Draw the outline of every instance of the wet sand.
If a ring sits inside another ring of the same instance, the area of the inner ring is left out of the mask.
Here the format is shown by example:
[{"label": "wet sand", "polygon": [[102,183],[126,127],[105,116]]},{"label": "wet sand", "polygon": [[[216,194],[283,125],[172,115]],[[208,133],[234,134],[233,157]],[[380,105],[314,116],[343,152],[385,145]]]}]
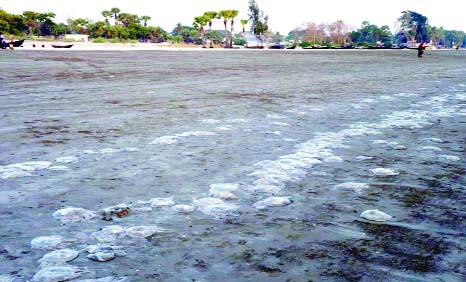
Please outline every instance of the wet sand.
[{"label": "wet sand", "polygon": [[[466,65],[464,52],[427,52],[421,61],[410,50],[366,52],[342,51],[311,52],[304,50],[259,52],[246,50],[227,52],[138,51],[42,52],[24,50],[20,52],[0,52],[0,62],[7,71],[0,78],[0,204],[0,274],[15,282],[30,279],[42,269],[38,260],[51,250],[31,248],[31,240],[40,236],[57,235],[67,239],[56,248],[68,248],[80,251],[78,257],[67,264],[84,269],[81,278],[119,277],[134,281],[374,281],[463,281],[465,277],[465,159],[464,134],[466,127]],[[97,262],[89,259],[85,248],[97,244],[118,246],[119,255],[109,262]],[[89,212],[78,221],[68,221],[56,212],[68,207],[84,208]],[[392,217],[386,222],[369,221],[360,216],[365,210],[379,209]],[[100,211],[119,204],[124,204],[112,213]],[[109,237],[104,227],[119,225]],[[139,239],[136,230],[154,233]],[[209,196],[225,200],[200,200]]]}]

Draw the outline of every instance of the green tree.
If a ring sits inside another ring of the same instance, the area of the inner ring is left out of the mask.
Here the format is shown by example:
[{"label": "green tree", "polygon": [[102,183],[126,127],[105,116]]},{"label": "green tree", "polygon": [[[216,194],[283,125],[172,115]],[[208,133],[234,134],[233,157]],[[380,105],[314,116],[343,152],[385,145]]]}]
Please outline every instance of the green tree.
[{"label": "green tree", "polygon": [[24,11],[23,14],[23,16],[25,23],[28,27],[28,35],[31,36],[33,35],[33,30],[36,25],[39,14],[39,13],[32,11]]},{"label": "green tree", "polygon": [[83,18],[80,18],[73,20],[73,24],[78,28],[80,34],[85,34],[86,29],[88,24],[89,24],[88,20],[87,20]]},{"label": "green tree", "polygon": [[201,36],[202,46],[203,48],[207,48],[206,47],[205,33],[204,26],[208,24],[209,20],[207,17],[203,16],[199,16],[194,18],[193,26],[199,29],[199,32]]},{"label": "green tree", "polygon": [[397,19],[400,27],[401,32],[403,32],[406,36],[410,38],[412,42],[416,41],[419,42],[428,40],[428,34],[426,28],[427,23],[428,25],[428,18],[416,12],[407,10],[409,11],[403,11],[401,16]]},{"label": "green tree", "polygon": [[147,26],[147,21],[151,20],[151,17],[149,16],[143,15],[145,16],[141,16],[140,18],[140,22],[141,20],[144,24],[144,26]]},{"label": "green tree", "polygon": [[239,12],[238,10],[230,10],[229,16],[230,22],[230,48],[234,47],[233,46],[233,42],[234,26],[234,19],[238,16]]},{"label": "green tree", "polygon": [[109,23],[109,17],[111,17],[113,13],[111,11],[105,10],[106,11],[102,11],[101,13],[104,18],[105,18],[105,21],[108,25]]},{"label": "green tree", "polygon": [[245,26],[247,25],[248,21],[247,19],[242,19],[240,20],[243,30],[243,34],[245,31]]},{"label": "green tree", "polygon": [[57,23],[54,23],[52,19],[56,16],[55,13],[47,12],[49,13],[39,13],[37,17],[38,25],[39,35],[50,35],[53,28],[56,24]]},{"label": "green tree", "polygon": [[118,25],[118,14],[122,11],[118,8],[115,7],[110,10],[110,11],[112,14],[115,21],[115,25]]},{"label": "green tree", "polygon": [[211,37],[212,33],[212,21],[217,18],[218,18],[218,13],[214,11],[209,11],[204,13],[204,17],[208,20],[209,29],[209,33],[208,33],[210,41],[210,48],[214,48],[213,43],[213,38]]},{"label": "green tree", "polygon": [[225,43],[225,48],[229,48],[228,39],[227,23],[230,16],[230,11],[232,10],[221,10],[220,12],[219,10],[219,15],[223,20],[224,25]]},{"label": "green tree", "polygon": [[248,9],[249,20],[251,23],[251,29],[258,39],[262,42],[264,34],[269,31],[268,30],[268,16],[264,15],[263,11],[259,9],[257,2],[254,0],[249,0]]}]

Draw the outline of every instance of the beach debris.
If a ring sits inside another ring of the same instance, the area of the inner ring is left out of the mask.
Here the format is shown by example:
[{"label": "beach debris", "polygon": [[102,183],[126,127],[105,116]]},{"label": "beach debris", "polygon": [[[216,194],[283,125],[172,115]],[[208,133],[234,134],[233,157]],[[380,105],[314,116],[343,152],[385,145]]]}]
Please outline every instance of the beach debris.
[{"label": "beach debris", "polygon": [[367,189],[369,188],[369,184],[365,183],[353,182],[346,182],[336,185],[335,187],[339,189],[345,189],[352,190],[358,193],[360,193],[362,190]]},{"label": "beach debris", "polygon": [[65,281],[76,278],[82,275],[86,272],[84,268],[69,266],[53,266],[51,267],[43,268],[34,275],[32,282],[56,282]]},{"label": "beach debris", "polygon": [[154,225],[150,226],[137,226],[131,227],[126,230],[126,234],[130,237],[134,239],[141,239],[150,237],[157,233],[162,233],[170,231],[168,229],[164,229]]},{"label": "beach debris", "polygon": [[42,267],[43,266],[49,266],[55,264],[63,264],[63,263],[71,261],[78,257],[79,253],[78,251],[70,249],[59,249],[61,250],[56,250],[48,253],[43,256],[39,261]]},{"label": "beach debris", "polygon": [[126,233],[126,229],[118,225],[109,225],[111,226],[106,226],[104,227],[100,230],[91,234],[91,236],[95,239],[100,242],[112,242],[117,240]]},{"label": "beach debris", "polygon": [[181,205],[176,205],[172,206],[172,208],[175,212],[182,213],[189,213],[193,212],[195,208],[193,206],[189,205],[179,204]]},{"label": "beach debris", "polygon": [[102,220],[112,220],[112,217],[115,216],[119,218],[125,217],[129,215],[130,213],[130,208],[128,205],[124,204],[119,204],[119,205],[108,207],[100,210],[100,214],[103,216]]},{"label": "beach debris", "polygon": [[59,157],[55,159],[55,162],[60,163],[74,163],[78,162],[78,158],[74,156],[66,156],[64,157]]},{"label": "beach debris", "polygon": [[268,207],[282,207],[291,204],[291,199],[290,201],[289,197],[284,196],[280,197],[274,196],[273,197],[269,197],[265,199],[259,201],[252,205],[257,209],[264,209]]},{"label": "beach debris", "polygon": [[210,185],[209,196],[216,198],[219,198],[223,200],[233,200],[239,198],[231,192],[238,190],[239,186],[239,184],[235,183],[215,183],[217,184],[212,184]]},{"label": "beach debris", "polygon": [[396,171],[391,169],[385,168],[375,168],[370,170],[374,175],[379,176],[394,176],[399,175],[399,172]]},{"label": "beach debris", "polygon": [[175,205],[175,203],[173,199],[173,197],[169,197],[165,198],[153,198],[149,200],[150,205],[153,207],[167,207]]},{"label": "beach debris", "polygon": [[392,219],[392,216],[389,215],[377,209],[373,209],[375,210],[366,210],[360,214],[361,217],[368,220],[372,221],[383,222],[388,221]]},{"label": "beach debris", "polygon": [[61,223],[69,223],[89,220],[97,216],[95,212],[81,208],[67,207],[69,208],[65,208],[55,211],[52,215],[54,218],[61,221]]},{"label": "beach debris", "polygon": [[42,236],[34,238],[31,241],[31,248],[36,249],[52,250],[55,249],[59,248],[62,243],[64,242],[64,238],[60,236],[56,235],[53,235],[49,236]]}]

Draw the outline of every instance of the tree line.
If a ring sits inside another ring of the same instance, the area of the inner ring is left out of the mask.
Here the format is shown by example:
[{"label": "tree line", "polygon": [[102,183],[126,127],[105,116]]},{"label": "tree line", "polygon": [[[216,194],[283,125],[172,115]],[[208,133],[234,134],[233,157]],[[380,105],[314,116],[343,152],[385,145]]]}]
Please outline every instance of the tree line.
[{"label": "tree line", "polygon": [[[10,14],[0,8],[0,32],[6,34],[13,34],[19,36],[60,36],[73,33],[88,34],[95,42],[108,40],[115,41],[136,40],[155,43],[164,42],[198,44],[207,47],[207,39],[210,47],[223,43],[225,48],[231,48],[234,44],[245,43],[242,39],[247,24],[250,23],[250,32],[261,42],[265,39],[278,42],[286,38],[277,33],[272,33],[268,26],[268,16],[259,8],[256,0],[248,0],[248,18],[239,20],[242,26],[242,33],[235,34],[234,23],[240,11],[234,10],[207,11],[200,15],[193,18],[192,26],[177,24],[170,33],[158,26],[150,26],[146,23],[152,18],[146,15],[138,15],[124,12],[115,7],[101,12],[102,20],[94,22],[84,18],[68,19],[66,23],[56,23],[54,19],[56,15],[52,12],[42,13],[31,11],[25,11],[20,15]],[[397,31],[393,35],[388,26],[384,25],[380,27],[367,21],[363,21],[360,27],[356,29],[340,20],[327,24],[307,23],[289,32],[286,39],[302,46],[319,45],[328,45],[339,46],[351,44],[357,46],[380,45],[412,45],[421,41],[430,42],[435,46],[441,47],[466,46],[465,31],[447,30],[442,27],[431,26],[428,22],[428,18],[414,11],[403,11],[397,21]],[[217,20],[223,21],[224,30],[212,30],[212,23]]]},{"label": "tree line", "polygon": [[427,17],[413,11],[403,11],[401,16],[397,19],[397,31],[393,35],[388,25],[378,26],[367,21],[363,21],[360,27],[356,29],[340,20],[329,24],[318,24],[311,22],[305,24],[291,31],[288,35],[288,40],[293,40],[305,47],[313,45],[341,46],[347,44],[352,44],[358,46],[367,46],[382,45],[389,46],[393,45],[402,46],[407,46],[414,45],[421,42],[431,42],[434,46],[450,48],[456,45],[462,46],[466,46],[465,32],[456,30],[446,30],[442,27],[438,27],[429,25]]}]

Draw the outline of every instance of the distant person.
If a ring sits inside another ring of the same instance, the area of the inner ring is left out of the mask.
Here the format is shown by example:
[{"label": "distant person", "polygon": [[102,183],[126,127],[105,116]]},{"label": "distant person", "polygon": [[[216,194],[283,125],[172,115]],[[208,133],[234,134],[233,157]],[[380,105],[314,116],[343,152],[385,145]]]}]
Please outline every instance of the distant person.
[{"label": "distant person", "polygon": [[9,39],[10,40],[9,45],[9,47],[12,51],[14,48],[14,35],[12,34],[10,34]]},{"label": "distant person", "polygon": [[425,44],[423,40],[418,46],[418,58],[422,58],[424,53],[425,48]]},{"label": "distant person", "polygon": [[2,49],[6,49],[7,45],[7,43],[6,38],[4,34],[0,33],[0,44]]},{"label": "distant person", "polygon": [[459,50],[459,45],[458,43],[455,47],[456,50]]}]

